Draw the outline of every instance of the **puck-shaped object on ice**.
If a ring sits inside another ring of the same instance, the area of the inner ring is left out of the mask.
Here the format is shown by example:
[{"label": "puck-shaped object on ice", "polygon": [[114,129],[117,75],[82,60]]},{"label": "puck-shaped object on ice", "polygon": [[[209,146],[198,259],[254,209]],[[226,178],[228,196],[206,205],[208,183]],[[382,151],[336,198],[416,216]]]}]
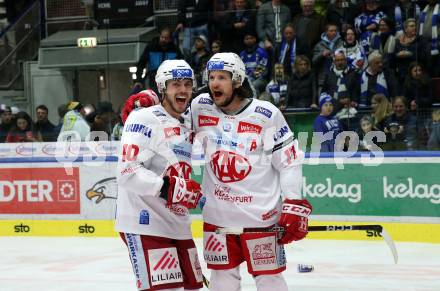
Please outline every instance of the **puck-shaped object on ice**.
[{"label": "puck-shaped object on ice", "polygon": [[314,266],[313,265],[299,264],[298,265],[298,271],[299,273],[303,273],[312,272],[314,270]]}]

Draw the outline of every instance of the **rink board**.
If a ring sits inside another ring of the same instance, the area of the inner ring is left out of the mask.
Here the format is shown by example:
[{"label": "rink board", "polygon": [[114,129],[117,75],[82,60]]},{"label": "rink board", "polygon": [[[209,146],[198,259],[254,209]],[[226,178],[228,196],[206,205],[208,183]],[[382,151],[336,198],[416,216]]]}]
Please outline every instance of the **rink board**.
[{"label": "rink board", "polygon": [[[56,237],[71,236],[94,237],[107,237],[118,236],[114,229],[114,222],[109,220],[7,220],[5,221],[0,221],[0,236],[51,236]],[[380,223],[392,237],[394,241],[418,242],[440,243],[440,224],[392,223]],[[309,239],[329,239],[352,240],[382,240],[378,234],[371,231],[342,231],[340,232],[311,232],[308,236]],[[318,222],[311,222],[311,225],[340,225],[363,224],[379,224],[375,222],[366,223],[362,222],[320,221]],[[203,234],[202,229],[202,220],[193,220],[192,228],[194,237],[200,238]]]},{"label": "rink board", "polygon": [[[21,235],[48,236],[114,236],[113,223],[115,213],[117,192],[116,173],[117,155],[119,144],[115,142],[91,142],[65,146],[53,143],[17,144],[0,144],[0,236]],[[358,154],[349,157],[307,156],[303,168],[303,194],[312,204],[314,208],[312,220],[321,225],[328,225],[337,222],[348,224],[367,222],[384,225],[396,241],[440,242],[440,174],[440,152],[392,152],[384,156]],[[310,238],[323,239],[376,239],[373,233],[357,232],[310,233]],[[193,178],[200,181],[202,177],[203,164],[201,159],[195,159],[193,166]],[[191,212],[196,215],[193,228],[196,238],[201,235],[200,209]]]}]

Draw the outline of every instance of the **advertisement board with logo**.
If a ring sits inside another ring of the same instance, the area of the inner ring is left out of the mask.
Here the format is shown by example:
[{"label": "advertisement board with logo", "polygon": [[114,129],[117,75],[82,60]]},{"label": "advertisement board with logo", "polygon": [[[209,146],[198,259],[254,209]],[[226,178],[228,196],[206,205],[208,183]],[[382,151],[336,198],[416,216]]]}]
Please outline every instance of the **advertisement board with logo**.
[{"label": "advertisement board with logo", "polygon": [[335,165],[327,164],[315,166],[305,165],[303,172],[303,196],[310,200],[314,208],[314,214],[325,215],[389,216],[432,217],[440,217],[440,195],[439,164],[397,163],[384,163],[375,167],[368,167],[358,164],[346,164],[343,169],[335,169]]},{"label": "advertisement board with logo", "polygon": [[[117,191],[116,170],[119,146],[118,142],[104,142],[100,143],[85,143],[68,147],[69,151],[81,158],[77,160],[60,159],[56,143],[12,144],[0,144],[0,235],[31,235],[39,230],[42,235],[68,234],[74,233],[80,235],[106,235],[114,232],[112,224],[115,216]],[[427,155],[419,157],[390,157],[385,155],[380,162],[373,166],[364,164],[361,157],[347,158],[343,160],[343,167],[337,164],[334,159],[321,159],[318,164],[311,158],[306,158],[303,168],[303,186],[302,193],[313,205],[312,221],[324,220],[341,221],[376,221],[392,223],[418,223],[417,229],[427,225],[426,234],[430,237],[434,226],[440,222],[440,178],[439,180],[440,157]],[[233,181],[246,178],[253,163],[244,156],[238,156],[232,152],[218,151],[207,162],[206,166],[210,167],[223,184],[212,194],[232,203],[252,203],[252,198],[228,191],[227,185]],[[179,165],[179,169],[187,171],[192,166],[192,178],[202,182],[204,159],[197,159],[190,165]],[[242,130],[256,134],[259,128],[243,124]],[[219,167],[223,164],[231,165],[234,160],[234,172],[224,172],[233,167]],[[89,153],[98,154],[98,158],[86,158]],[[69,228],[61,224],[62,220],[70,221]],[[197,208],[192,214],[201,215],[201,210]],[[269,218],[277,212],[265,214]],[[202,224],[198,219],[200,232]],[[169,134],[177,134],[173,129]],[[212,122],[202,123],[207,126]]]},{"label": "advertisement board with logo", "polygon": [[71,176],[65,173],[64,168],[58,167],[44,168],[44,170],[36,168],[25,167],[23,168],[0,168],[0,213],[7,214],[80,214],[80,202],[79,171],[78,167],[72,168]]},{"label": "advertisement board with logo", "polygon": [[117,191],[116,174],[116,162],[97,162],[79,162],[69,163],[67,168],[61,163],[20,163],[0,164],[0,219],[64,219],[71,219],[82,220],[86,219],[101,220],[113,220],[115,215]]}]

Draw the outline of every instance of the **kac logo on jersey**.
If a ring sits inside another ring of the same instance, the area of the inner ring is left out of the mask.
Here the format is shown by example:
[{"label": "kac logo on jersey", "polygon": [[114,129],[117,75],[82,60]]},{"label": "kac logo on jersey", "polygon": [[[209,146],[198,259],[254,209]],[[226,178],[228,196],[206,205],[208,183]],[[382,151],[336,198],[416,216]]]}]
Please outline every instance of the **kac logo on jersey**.
[{"label": "kac logo on jersey", "polygon": [[258,106],[255,108],[255,112],[259,113],[269,118],[272,116],[272,112],[270,110],[260,106]]},{"label": "kac logo on jersey", "polygon": [[233,152],[220,150],[214,153],[211,157],[210,165],[213,172],[219,181],[226,183],[237,182],[242,180],[248,176],[252,168],[248,160],[244,157]]},{"label": "kac logo on jersey", "polygon": [[213,101],[211,99],[207,98],[200,98],[198,103],[201,104],[207,104],[212,105],[213,103]]},{"label": "kac logo on jersey", "polygon": [[183,161],[181,161],[179,162],[169,166],[166,171],[165,174],[165,175],[170,177],[173,176],[177,176],[185,179],[189,179],[190,178],[190,174],[192,170],[192,166],[187,163]]}]

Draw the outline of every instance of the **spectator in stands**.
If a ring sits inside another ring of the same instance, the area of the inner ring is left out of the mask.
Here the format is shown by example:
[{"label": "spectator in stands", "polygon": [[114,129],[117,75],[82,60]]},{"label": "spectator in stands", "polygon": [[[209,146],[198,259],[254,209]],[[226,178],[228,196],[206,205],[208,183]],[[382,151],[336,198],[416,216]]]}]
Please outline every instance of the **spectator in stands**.
[{"label": "spectator in stands", "polygon": [[293,69],[296,56],[299,55],[304,54],[304,55],[309,53],[306,46],[298,41],[297,42],[295,26],[291,23],[287,23],[283,30],[283,39],[281,43],[276,45],[274,51],[273,59],[275,63],[283,64],[284,68],[284,73],[287,78],[291,78]]},{"label": "spectator in stands", "polygon": [[266,86],[270,65],[268,54],[265,49],[258,46],[257,41],[256,33],[253,31],[249,31],[245,33],[244,42],[246,48],[240,53],[240,57],[243,61],[245,65],[246,71],[246,75],[253,85],[257,91],[259,93],[263,92]]},{"label": "spectator in stands", "polygon": [[396,96],[393,101],[393,113],[386,119],[384,131],[387,137],[384,147],[385,150],[417,150],[417,120],[415,116],[408,112],[407,107],[407,102],[404,96]]},{"label": "spectator in stands", "polygon": [[193,45],[194,39],[196,36],[203,35],[207,38],[207,45],[209,42],[209,23],[213,13],[213,5],[211,0],[178,0],[178,23],[176,27],[176,31],[180,31],[183,30],[183,43],[182,45],[184,54],[186,59],[189,59],[191,54],[191,49]]},{"label": "spectator in stands", "polygon": [[341,126],[344,130],[352,130],[357,122],[355,119],[357,112],[355,108],[357,105],[355,100],[358,100],[359,89],[358,82],[358,75],[356,71],[348,67],[346,58],[343,51],[337,50],[333,58],[333,63],[330,70],[325,74],[322,91],[327,93],[333,97],[336,116],[340,122]]},{"label": "spectator in stands", "polygon": [[[93,120],[89,123],[91,124],[90,129],[91,132],[105,132],[107,140],[109,140],[111,136],[113,128],[118,121],[118,116],[114,111],[111,102],[105,101],[100,101],[97,105],[95,114]],[[101,141],[103,137],[99,137]],[[87,121],[87,114],[86,119]]]},{"label": "spectator in stands", "polygon": [[393,72],[386,68],[384,66],[383,56],[378,52],[375,51],[369,54],[368,61],[369,65],[361,74],[360,87],[361,85],[360,93],[360,97],[358,102],[358,106],[363,107],[370,105],[370,101],[372,96],[379,93],[383,94],[390,100],[397,95],[397,85],[394,74]]},{"label": "spectator in stands", "polygon": [[317,73],[318,87],[322,88],[324,82],[324,78],[325,74],[329,71],[332,64],[334,53],[338,47],[342,45],[343,40],[341,38],[339,33],[338,28],[335,24],[327,24],[326,28],[326,32],[321,35],[321,39],[314,48],[313,53],[312,64],[315,71]]},{"label": "spectator in stands", "polygon": [[379,22],[379,27],[378,32],[373,32],[370,39],[369,52],[376,51],[380,52],[384,58],[384,65],[390,68],[395,68],[394,60],[396,44],[396,39],[394,35],[394,24],[392,19],[388,17],[383,17]]},{"label": "spectator in stands", "polygon": [[392,106],[391,104],[385,95],[381,93],[377,94],[376,94],[372,97],[371,102],[372,113],[371,115],[374,121],[374,130],[384,131],[385,126],[386,124],[386,120],[392,113]]},{"label": "spectator in stands", "polygon": [[396,72],[399,83],[403,83],[405,79],[408,74],[409,67],[411,63],[416,61],[426,66],[430,57],[429,46],[426,39],[422,36],[418,36],[416,30],[416,23],[415,19],[407,19],[404,24],[404,32],[397,38],[395,55],[396,63]]},{"label": "spectator in stands", "polygon": [[138,62],[137,67],[135,84],[134,86],[140,88],[136,91],[140,91],[146,84],[145,80],[148,80],[148,87],[156,91],[157,91],[155,79],[156,72],[159,66],[164,60],[173,59],[180,59],[183,57],[180,51],[174,43],[173,44],[170,28],[165,27],[160,30],[160,36],[153,39],[145,48]]},{"label": "spectator in stands", "polygon": [[254,12],[250,8],[246,0],[234,0],[234,9],[227,11],[224,17],[219,20],[218,27],[220,31],[220,37],[224,44],[225,51],[229,51],[234,52],[238,54],[244,49],[243,43],[236,40],[243,40],[245,32],[250,30],[255,29],[256,21]]},{"label": "spectator in stands", "polygon": [[414,62],[409,65],[408,73],[404,83],[404,95],[407,99],[409,103],[411,111],[415,111],[419,109],[430,109],[432,105],[432,94],[431,81],[427,73],[419,63]]},{"label": "spectator in stands", "polygon": [[337,135],[341,132],[341,128],[339,123],[337,119],[332,115],[333,109],[333,99],[327,93],[323,92],[320,96],[319,100],[320,114],[314,121],[313,126],[314,135],[316,136],[316,132],[323,135],[319,139],[321,143],[320,152],[335,152],[335,143]]},{"label": "spectator in stands", "polygon": [[377,31],[379,27],[379,21],[386,15],[381,9],[380,4],[381,6],[380,0],[366,0],[363,8],[363,12],[355,18],[355,27],[357,32],[360,36],[360,43],[366,53],[370,52],[369,45],[369,41],[372,33]]},{"label": "spectator in stands", "polygon": [[[97,111],[95,105],[91,104],[85,104],[82,109],[84,113],[84,118],[90,126],[91,125],[94,123],[94,122],[97,115]],[[94,131],[92,128],[91,131]]]},{"label": "spectator in stands", "polygon": [[255,0],[254,3],[255,1],[254,5],[255,9],[259,9],[265,0]]},{"label": "spectator in stands", "polygon": [[359,128],[357,131],[359,138],[359,142],[360,150],[363,151],[369,151],[373,148],[373,143],[377,145],[377,140],[376,138],[370,139],[365,139],[366,135],[374,130],[373,125],[374,121],[371,115],[364,115],[360,120]]},{"label": "spectator in stands", "polygon": [[315,76],[311,69],[311,65],[310,61],[308,57],[303,55],[298,55],[295,60],[294,71],[291,78],[288,83],[287,96],[287,107],[298,108],[311,108],[315,109],[319,107],[316,105],[317,89],[317,84]]},{"label": "spectator in stands", "polygon": [[356,33],[353,27],[348,27],[345,32],[343,45],[337,49],[342,50],[347,58],[347,63],[349,67],[358,71],[362,70],[367,64],[366,59],[366,55],[362,47],[359,43],[356,38]]},{"label": "spectator in stands", "polygon": [[274,65],[274,72],[272,80],[267,84],[265,94],[266,98],[260,96],[260,99],[267,100],[278,106],[280,110],[284,110],[286,106],[286,102],[287,90],[288,79],[284,72],[284,68],[283,64],[278,63]]},{"label": "spectator in stands", "polygon": [[12,127],[7,135],[6,142],[10,143],[29,142],[37,142],[42,141],[41,135],[33,129],[33,123],[31,118],[26,112],[20,111],[22,112],[17,113],[14,125]]},{"label": "spectator in stands", "polygon": [[13,117],[12,116],[12,112],[10,107],[3,104],[0,107],[0,116],[1,120],[0,125],[0,143],[4,143],[8,134],[14,123]]},{"label": "spectator in stands", "polygon": [[302,13],[294,17],[293,22],[296,29],[296,33],[298,42],[302,43],[307,46],[307,49],[311,51],[319,41],[322,33],[325,31],[326,19],[315,11],[315,0],[304,0],[302,6]]},{"label": "spectator in stands", "polygon": [[35,123],[34,124],[34,128],[35,132],[39,133],[42,139],[42,141],[46,142],[50,142],[58,140],[57,139],[58,133],[55,132],[55,125],[50,122],[48,118],[48,108],[44,105],[40,105],[36,107],[36,115],[37,119]]},{"label": "spectator in stands", "polygon": [[291,12],[289,8],[285,5],[281,3],[281,0],[271,0],[261,5],[257,12],[256,25],[258,36],[260,42],[260,46],[267,50],[267,51],[271,51],[277,43],[281,43],[282,39],[282,30],[287,23],[291,20]]},{"label": "spectator in stands", "polygon": [[207,49],[207,45],[208,45],[206,37],[204,35],[200,35],[196,37],[195,36],[194,48],[194,52],[192,52],[190,62],[189,62],[194,71],[195,76],[197,84],[201,85],[204,71],[205,71],[206,65],[211,55],[210,54]]},{"label": "spectator in stands", "polygon": [[418,35],[423,36],[427,39],[430,44],[430,53],[431,59],[430,64],[431,72],[431,76],[435,77],[440,76],[440,67],[439,44],[440,16],[440,5],[437,0],[427,0],[428,4],[421,13],[419,19],[419,28]]},{"label": "spectator in stands", "polygon": [[54,129],[54,135],[55,133],[57,137],[58,136],[61,130],[63,123],[65,114],[68,112],[67,108],[67,104],[62,104],[58,106],[57,111],[59,119],[58,123]]},{"label": "spectator in stands", "polygon": [[343,0],[335,0],[334,2],[329,4],[327,8],[327,22],[336,24],[340,32],[344,33],[350,24],[354,23],[354,19],[358,12],[357,6],[351,1]]},{"label": "spectator in stands", "polygon": [[63,124],[58,137],[58,141],[65,141],[68,139],[75,141],[85,141],[89,138],[90,130],[90,126],[85,119],[85,113],[84,106],[79,102],[75,101],[71,101],[67,106],[68,111],[65,115],[63,120]]},{"label": "spectator in stands", "polygon": [[[358,93],[359,89],[358,82],[358,75],[356,71],[348,66],[346,57],[343,50],[337,50],[333,57],[333,62],[329,71],[325,74],[322,91],[327,92],[336,101],[341,104],[335,106],[340,109],[341,105],[347,105],[353,102],[358,99]],[[357,104],[353,103],[352,105],[356,106]]]},{"label": "spectator in stands", "polygon": [[217,39],[217,40],[212,41],[211,48],[211,55],[214,55],[215,54],[223,51],[222,45],[222,41]]},{"label": "spectator in stands", "polygon": [[421,12],[420,7],[415,1],[409,0],[400,0],[395,3],[394,9],[392,9],[388,15],[394,20],[395,24],[396,37],[403,33],[404,29],[404,23],[409,19],[418,19]]},{"label": "spectator in stands", "polygon": [[123,126],[122,120],[120,115],[119,113],[117,122],[115,125],[112,130],[111,139],[113,141],[118,141],[121,139],[124,125]]},{"label": "spectator in stands", "polygon": [[440,150],[440,109],[437,109],[432,112],[432,124],[428,142],[428,149],[431,150]]},{"label": "spectator in stands", "polygon": [[[213,3],[214,18],[219,22],[225,19],[225,17],[228,11],[233,10],[235,6],[235,0],[214,0]],[[246,5],[246,4],[247,3],[243,4]]]}]

